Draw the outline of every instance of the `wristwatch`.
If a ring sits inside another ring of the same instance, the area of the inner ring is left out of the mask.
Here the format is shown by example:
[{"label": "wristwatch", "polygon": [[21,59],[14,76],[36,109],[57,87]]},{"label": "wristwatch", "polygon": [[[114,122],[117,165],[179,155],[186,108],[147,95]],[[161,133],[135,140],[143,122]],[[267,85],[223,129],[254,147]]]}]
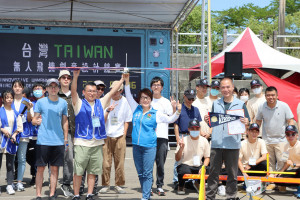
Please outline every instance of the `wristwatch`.
[{"label": "wristwatch", "polygon": [[296,166],[295,162],[294,164],[293,162],[293,168],[297,167]]}]

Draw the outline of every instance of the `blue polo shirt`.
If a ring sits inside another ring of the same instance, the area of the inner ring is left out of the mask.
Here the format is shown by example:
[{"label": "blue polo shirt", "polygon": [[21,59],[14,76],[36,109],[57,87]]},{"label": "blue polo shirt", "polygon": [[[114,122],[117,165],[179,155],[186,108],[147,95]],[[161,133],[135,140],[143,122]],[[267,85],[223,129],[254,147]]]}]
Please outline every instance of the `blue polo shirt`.
[{"label": "blue polo shirt", "polygon": [[178,125],[179,129],[179,133],[187,133],[188,131],[188,125],[190,121],[196,119],[200,122],[202,121],[200,113],[197,107],[191,106],[191,109],[187,108],[183,102],[182,106],[181,113],[179,117],[175,123]]}]

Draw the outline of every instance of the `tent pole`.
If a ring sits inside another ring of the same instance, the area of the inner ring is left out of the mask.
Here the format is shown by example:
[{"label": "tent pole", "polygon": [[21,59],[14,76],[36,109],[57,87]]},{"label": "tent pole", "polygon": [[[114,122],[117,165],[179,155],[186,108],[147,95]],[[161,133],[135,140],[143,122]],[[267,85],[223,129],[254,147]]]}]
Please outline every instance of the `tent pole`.
[{"label": "tent pole", "polygon": [[[178,92],[179,86],[178,88],[179,81],[178,70],[176,70],[176,99],[178,102],[179,96],[179,90]],[[176,68],[178,68],[178,31],[176,28],[175,32],[176,30],[176,48],[175,46],[176,50]]]},{"label": "tent pole", "polygon": [[207,60],[208,64],[208,68],[207,72],[208,72],[207,76],[209,80],[209,84],[211,81],[211,77],[212,79],[211,74],[211,4],[210,0],[208,0],[208,62]]},{"label": "tent pole", "polygon": [[201,28],[201,71],[202,69],[201,74],[201,79],[204,79],[204,53],[205,55],[204,47],[205,33],[204,35],[205,31],[205,0],[202,0],[202,11]]}]

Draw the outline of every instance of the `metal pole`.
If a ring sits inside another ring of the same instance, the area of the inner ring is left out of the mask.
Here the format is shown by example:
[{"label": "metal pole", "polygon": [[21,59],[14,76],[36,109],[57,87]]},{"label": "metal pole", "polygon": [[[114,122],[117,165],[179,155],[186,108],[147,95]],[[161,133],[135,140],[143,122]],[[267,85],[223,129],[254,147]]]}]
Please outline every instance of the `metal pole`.
[{"label": "metal pole", "polygon": [[[286,0],[279,0],[279,11],[278,28],[278,34],[280,35],[284,35],[285,33],[285,14]],[[278,38],[278,45],[279,47],[283,47],[284,45],[284,38]]]},{"label": "metal pole", "polygon": [[[179,90],[178,86],[179,82],[178,70],[176,70],[176,98],[177,102],[179,98],[179,93],[178,88]],[[178,30],[176,30],[176,68],[178,68]]]},{"label": "metal pole", "polygon": [[209,51],[208,56],[208,62],[207,60],[208,66],[208,79],[210,83],[211,81],[211,77],[212,79],[211,74],[211,4],[210,0],[208,0],[208,47]]},{"label": "metal pole", "polygon": [[[174,37],[174,33],[172,29],[171,34],[171,67],[174,68],[173,56],[174,48],[173,50]],[[173,71],[170,72],[171,76],[171,81],[170,79],[171,88],[170,86],[171,92],[170,91],[171,95],[172,97],[173,95]]]},{"label": "metal pole", "polygon": [[224,29],[223,34],[223,51],[227,46],[227,29]]},{"label": "metal pole", "polygon": [[202,0],[202,12],[201,29],[201,67],[202,71],[201,72],[201,79],[205,78],[204,77],[204,61],[205,63],[204,55],[205,51],[204,50],[205,32],[205,0]]}]

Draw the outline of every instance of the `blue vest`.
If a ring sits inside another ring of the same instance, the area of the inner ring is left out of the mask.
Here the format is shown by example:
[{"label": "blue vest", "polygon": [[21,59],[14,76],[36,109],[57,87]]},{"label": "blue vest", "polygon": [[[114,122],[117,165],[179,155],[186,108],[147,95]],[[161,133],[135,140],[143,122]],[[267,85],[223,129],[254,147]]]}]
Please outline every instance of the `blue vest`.
[{"label": "blue vest", "polygon": [[[10,139],[3,135],[5,134],[1,133],[2,138],[1,139],[1,149],[6,149],[8,153],[12,154],[16,154],[18,147],[13,143],[12,143]],[[1,128],[8,127],[8,121],[5,109],[6,108],[2,107],[0,109],[0,116],[1,124]],[[14,110],[14,121],[12,133],[17,129],[17,117],[18,113]],[[20,139],[20,134],[18,134],[16,138],[18,143],[19,143]]]},{"label": "blue vest", "polygon": [[108,136],[106,136],[105,125],[104,115],[101,103],[99,99],[96,99],[95,102],[94,109],[94,113],[93,117],[95,117],[99,118],[100,123],[100,127],[98,127],[94,128],[94,136],[93,133],[92,112],[92,109],[90,105],[85,99],[82,100],[82,105],[79,112],[75,117],[75,138],[79,138],[83,139],[90,140],[94,138],[98,140],[104,139]]},{"label": "blue vest", "polygon": [[[39,126],[35,126],[31,124],[33,123],[30,123],[30,136],[33,137],[37,137],[38,131]],[[33,106],[34,109],[37,101],[38,100],[32,102]]]},{"label": "blue vest", "polygon": [[[23,132],[20,133],[20,137],[23,138],[28,138],[31,134],[31,125],[30,125],[31,123],[27,121],[27,110],[26,110],[23,116],[26,120],[25,124],[24,122],[23,125]],[[19,111],[20,112],[16,111],[16,110],[14,103],[13,103],[11,107],[17,112],[18,116],[22,112],[25,106],[25,105],[21,103]],[[23,97],[21,101],[26,100],[24,101],[31,102],[28,99]]]},{"label": "blue vest", "polygon": [[151,108],[147,113],[143,115],[143,110],[141,105],[139,105],[136,109],[133,114],[132,125],[133,123],[132,138],[132,143],[133,145],[137,145],[145,147],[156,147],[157,145],[157,136],[155,130],[157,126],[156,117],[157,110]]},{"label": "blue vest", "polygon": [[[226,123],[213,127],[211,137],[211,148],[233,149],[240,149],[241,143],[241,134],[233,135],[229,135],[228,132],[228,124]],[[224,99],[222,96],[222,98],[215,101],[214,100],[213,107],[214,108],[213,112],[218,113],[225,113]],[[243,109],[244,102],[234,97],[233,103],[232,101],[229,108],[229,110]]]}]

